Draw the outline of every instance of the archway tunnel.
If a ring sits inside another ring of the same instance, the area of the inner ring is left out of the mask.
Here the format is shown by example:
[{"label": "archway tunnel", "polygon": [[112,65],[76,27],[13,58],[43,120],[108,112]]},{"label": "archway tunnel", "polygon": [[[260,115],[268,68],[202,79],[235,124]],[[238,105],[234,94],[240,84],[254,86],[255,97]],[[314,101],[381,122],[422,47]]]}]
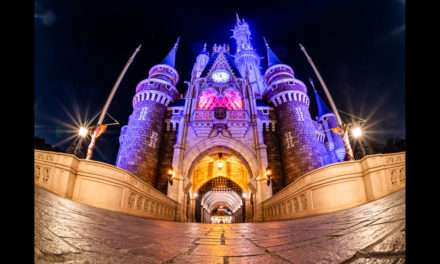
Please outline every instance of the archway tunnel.
[{"label": "archway tunnel", "polygon": [[253,204],[251,200],[253,196],[249,188],[250,173],[242,159],[233,153],[228,153],[218,151],[207,153],[195,163],[191,172],[191,186],[187,195],[187,219],[197,222],[206,223],[238,223],[247,221],[252,214],[253,208]]}]

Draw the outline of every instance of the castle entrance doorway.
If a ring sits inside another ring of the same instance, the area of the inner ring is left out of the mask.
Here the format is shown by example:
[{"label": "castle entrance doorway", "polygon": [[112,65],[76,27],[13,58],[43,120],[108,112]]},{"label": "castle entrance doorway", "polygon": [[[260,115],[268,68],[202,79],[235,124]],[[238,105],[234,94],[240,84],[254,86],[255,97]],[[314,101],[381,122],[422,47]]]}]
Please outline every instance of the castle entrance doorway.
[{"label": "castle entrance doorway", "polygon": [[250,221],[253,209],[250,201],[251,195],[249,188],[249,171],[243,160],[233,153],[221,152],[210,152],[199,159],[193,166],[191,172],[191,186],[187,189],[186,198],[186,216],[189,221],[204,223],[238,223]]}]

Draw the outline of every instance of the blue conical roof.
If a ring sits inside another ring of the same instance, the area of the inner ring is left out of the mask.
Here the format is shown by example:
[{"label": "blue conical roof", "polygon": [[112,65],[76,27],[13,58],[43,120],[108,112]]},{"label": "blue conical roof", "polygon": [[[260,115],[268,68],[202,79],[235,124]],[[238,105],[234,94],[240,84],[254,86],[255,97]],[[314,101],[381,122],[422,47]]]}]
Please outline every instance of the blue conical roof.
[{"label": "blue conical roof", "polygon": [[[324,101],[319,95],[316,89],[313,87],[313,89],[317,106],[318,110],[318,116],[320,117],[324,115],[325,114],[332,113],[329,109],[325,102]],[[313,84],[311,85],[313,86]]]},{"label": "blue conical roof", "polygon": [[178,37],[174,46],[173,47],[162,61],[161,64],[165,64],[170,66],[174,68],[175,66],[175,62],[176,54],[180,38],[181,37]]},{"label": "blue conical roof", "polygon": [[205,43],[204,42],[203,49],[200,54],[205,54],[209,56],[209,52],[207,50],[207,44]]},{"label": "blue conical roof", "polygon": [[281,64],[282,63],[275,53],[272,50],[269,46],[269,45],[265,38],[264,37],[265,46],[266,44],[267,51],[268,67],[270,67],[277,64]]}]

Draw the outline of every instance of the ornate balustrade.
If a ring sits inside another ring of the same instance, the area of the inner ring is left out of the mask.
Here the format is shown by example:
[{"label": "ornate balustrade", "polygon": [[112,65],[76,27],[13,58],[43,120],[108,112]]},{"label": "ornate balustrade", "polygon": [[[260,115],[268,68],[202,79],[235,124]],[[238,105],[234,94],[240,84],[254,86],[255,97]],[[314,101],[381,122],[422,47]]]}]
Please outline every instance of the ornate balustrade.
[{"label": "ornate balustrade", "polygon": [[35,150],[35,168],[34,172],[35,184],[59,195],[76,201],[96,207],[143,217],[167,220],[175,220],[176,215],[177,203],[160,192],[150,185],[144,182],[131,173],[108,164],[100,162],[80,159],[72,155],[63,153]]},{"label": "ornate balustrade", "polygon": [[357,161],[343,162],[329,165],[312,171],[300,177],[275,195],[263,202],[263,217],[264,221],[282,220],[322,214],[332,212],[357,206],[377,199],[404,188],[405,184],[405,152],[398,153],[371,155]]}]

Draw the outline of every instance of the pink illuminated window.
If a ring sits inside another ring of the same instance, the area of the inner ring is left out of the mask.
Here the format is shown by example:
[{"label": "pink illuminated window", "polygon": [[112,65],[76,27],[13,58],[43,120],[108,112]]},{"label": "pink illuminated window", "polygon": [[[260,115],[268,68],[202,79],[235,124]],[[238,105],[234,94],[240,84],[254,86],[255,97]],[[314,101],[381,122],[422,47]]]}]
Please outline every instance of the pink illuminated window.
[{"label": "pink illuminated window", "polygon": [[206,110],[210,110],[214,108],[216,99],[217,97],[217,93],[215,90],[211,89],[205,89],[207,90],[203,90],[199,98],[198,107],[198,109]]},{"label": "pink illuminated window", "polygon": [[199,98],[198,109],[207,110],[212,110],[216,107],[224,107],[230,110],[241,110],[243,107],[243,102],[240,93],[236,90],[231,88],[224,91],[223,94],[219,94],[216,90],[212,89],[207,89],[202,92]]},{"label": "pink illuminated window", "polygon": [[241,110],[243,107],[242,99],[239,92],[237,90],[231,89],[227,89],[224,93],[224,98],[227,110]]}]

